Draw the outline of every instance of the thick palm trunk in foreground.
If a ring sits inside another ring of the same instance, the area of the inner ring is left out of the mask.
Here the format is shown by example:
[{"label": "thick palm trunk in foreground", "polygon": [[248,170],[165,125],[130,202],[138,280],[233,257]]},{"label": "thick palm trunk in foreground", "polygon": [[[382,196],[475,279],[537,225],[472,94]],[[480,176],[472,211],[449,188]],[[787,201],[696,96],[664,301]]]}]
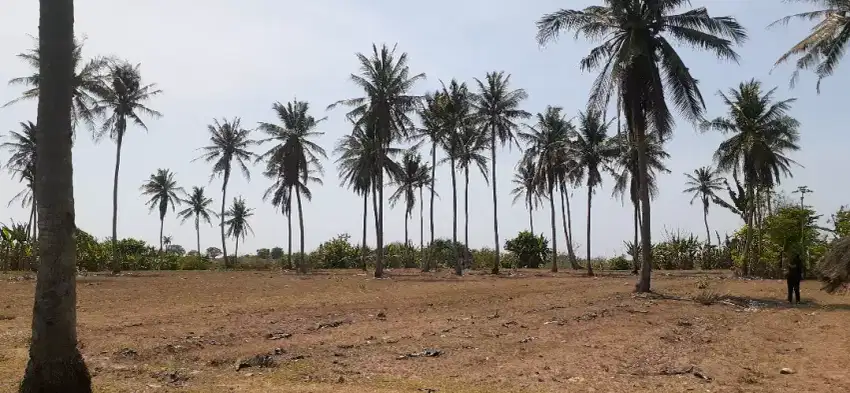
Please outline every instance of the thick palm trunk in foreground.
[{"label": "thick palm trunk in foreground", "polygon": [[299,265],[302,273],[307,273],[308,269],[305,253],[305,230],[301,197],[300,192],[300,188],[296,186],[296,193],[297,205],[299,217],[300,241],[300,248]]},{"label": "thick palm trunk in foreground", "polygon": [[632,253],[633,263],[633,274],[638,274],[640,268],[639,241],[639,203],[635,202],[633,205],[633,218],[634,232],[633,247],[634,249]]},{"label": "thick palm trunk in foreground", "polygon": [[592,266],[591,257],[591,219],[592,197],[592,187],[588,187],[587,212],[587,248],[586,252],[587,258],[587,272],[588,276],[593,276],[594,274]]},{"label": "thick palm trunk in foreground", "polygon": [[38,140],[45,142],[37,145],[37,177],[34,197],[38,202],[40,221],[38,255],[40,261],[34,301],[31,344],[29,350],[29,359],[19,391],[23,393],[88,393],[92,392],[90,377],[84,361],[77,347],[76,320],[75,249],[74,245],[75,215],[73,192],[73,172],[71,152],[71,122],[73,23],[73,0],[40,0],[39,46],[41,79],[38,105],[37,130]]},{"label": "thick palm trunk in foreground", "polygon": [[499,241],[498,218],[497,193],[496,162],[496,139],[495,130],[491,130],[491,169],[492,191],[493,213],[495,255],[494,264],[491,273],[494,274],[498,274],[500,266],[500,246]]},{"label": "thick palm trunk in foreground", "polygon": [[362,270],[367,271],[367,243],[368,203],[368,192],[363,192],[363,220],[362,224],[361,263]]},{"label": "thick palm trunk in foreground", "polygon": [[641,211],[641,220],[640,224],[641,236],[641,244],[640,248],[641,256],[641,270],[640,277],[636,289],[637,292],[651,292],[652,249],[651,236],[650,195],[648,185],[648,163],[646,153],[646,136],[642,128],[636,127],[637,139],[638,172],[639,196],[639,200]]},{"label": "thick palm trunk in foreground", "polygon": [[229,268],[230,264],[226,246],[225,223],[224,225],[225,218],[226,196],[226,192],[227,186],[229,179],[229,170],[225,170],[225,173],[223,177],[222,192],[222,197],[220,213],[220,230],[224,263],[225,268]]},{"label": "thick palm trunk in foreground", "polygon": [[551,223],[552,243],[552,263],[551,272],[558,272],[557,257],[557,239],[556,227],[557,229],[556,220],[556,211],[554,201],[554,185],[549,185],[549,194]]},{"label": "thick palm trunk in foreground", "polygon": [[118,184],[121,155],[121,150],[124,132],[122,124],[123,122],[119,120],[118,133],[116,141],[116,158],[114,170],[113,187],[112,235],[112,271],[115,275],[121,271],[121,259],[118,253],[117,223],[118,205]]}]

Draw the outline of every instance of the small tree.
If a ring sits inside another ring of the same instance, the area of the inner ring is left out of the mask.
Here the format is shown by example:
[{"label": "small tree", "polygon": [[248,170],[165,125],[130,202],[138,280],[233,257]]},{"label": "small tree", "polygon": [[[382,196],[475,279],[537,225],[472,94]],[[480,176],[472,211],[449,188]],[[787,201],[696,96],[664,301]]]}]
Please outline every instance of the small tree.
[{"label": "small tree", "polygon": [[222,250],[216,247],[210,247],[206,249],[206,253],[209,258],[214,259],[221,255],[222,255]]},{"label": "small tree", "polygon": [[263,259],[269,259],[270,257],[270,250],[267,248],[261,248],[256,251],[256,254],[258,258]]},{"label": "small tree", "polygon": [[522,231],[513,239],[508,240],[505,245],[504,249],[513,253],[518,257],[518,267],[523,268],[538,268],[546,259],[549,253],[548,242],[543,236],[536,236],[528,231]]},{"label": "small tree", "polygon": [[275,247],[270,250],[270,258],[274,260],[281,260],[284,254],[283,249],[280,247]]}]

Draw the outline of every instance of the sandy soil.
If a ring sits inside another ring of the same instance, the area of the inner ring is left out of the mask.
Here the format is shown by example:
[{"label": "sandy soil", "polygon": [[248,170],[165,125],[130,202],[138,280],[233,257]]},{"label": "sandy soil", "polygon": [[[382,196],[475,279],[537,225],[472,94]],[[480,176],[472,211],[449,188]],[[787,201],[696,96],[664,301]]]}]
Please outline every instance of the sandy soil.
[{"label": "sandy soil", "polygon": [[[179,272],[141,273],[120,277],[92,276],[79,279],[79,340],[98,392],[413,392],[435,389],[445,392],[850,392],[850,297],[825,295],[814,281],[803,283],[804,305],[785,306],[783,281],[747,281],[724,278],[721,274],[655,274],[656,296],[634,296],[632,276],[609,274],[591,279],[574,273],[523,271],[512,277],[471,274],[459,279],[446,272],[428,274],[395,270],[389,279],[377,280],[355,271],[319,272],[306,277],[270,272]],[[34,282],[3,276],[0,287],[0,392],[13,392],[26,363]],[[240,360],[262,354],[252,364],[267,362],[270,367],[249,367],[236,371]],[[709,306],[693,298],[716,300]]]}]

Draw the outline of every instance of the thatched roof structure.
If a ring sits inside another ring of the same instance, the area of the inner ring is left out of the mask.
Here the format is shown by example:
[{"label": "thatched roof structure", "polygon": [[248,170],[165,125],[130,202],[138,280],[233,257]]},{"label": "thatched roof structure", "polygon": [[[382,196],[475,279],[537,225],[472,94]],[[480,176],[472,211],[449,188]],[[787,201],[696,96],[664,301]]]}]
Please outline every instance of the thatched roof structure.
[{"label": "thatched roof structure", "polygon": [[850,284],[850,237],[844,237],[833,242],[826,253],[818,263],[817,269],[821,280],[824,284],[823,290],[832,293],[845,288],[846,284]]}]

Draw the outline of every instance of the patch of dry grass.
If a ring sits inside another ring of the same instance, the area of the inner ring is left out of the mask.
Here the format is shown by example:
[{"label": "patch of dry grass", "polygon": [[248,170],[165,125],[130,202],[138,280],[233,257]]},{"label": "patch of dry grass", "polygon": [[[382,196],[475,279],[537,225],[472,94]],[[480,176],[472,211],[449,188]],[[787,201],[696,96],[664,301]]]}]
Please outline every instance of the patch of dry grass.
[{"label": "patch of dry grass", "polygon": [[[99,392],[152,392],[179,389],[183,392],[412,392],[431,387],[443,392],[551,392],[574,391],[682,392],[691,390],[719,392],[850,391],[850,321],[848,298],[820,293],[816,282],[803,283],[804,305],[793,308],[784,306],[785,282],[723,279],[717,274],[698,279],[691,275],[657,273],[653,287],[662,295],[636,296],[630,293],[635,278],[621,275],[590,278],[571,273],[550,274],[539,271],[521,271],[517,277],[478,275],[455,278],[447,272],[429,274],[395,270],[390,279],[376,280],[355,271],[320,272],[303,277],[272,272],[166,272],[123,277],[88,276],[79,280],[79,339]],[[12,392],[26,362],[33,282],[3,280],[0,290],[0,392]],[[237,359],[268,353],[276,367],[236,369]],[[399,357],[426,349],[440,349],[441,356]],[[707,306],[693,300],[710,293],[724,295]],[[795,369],[795,375],[779,375],[783,366]]]}]

